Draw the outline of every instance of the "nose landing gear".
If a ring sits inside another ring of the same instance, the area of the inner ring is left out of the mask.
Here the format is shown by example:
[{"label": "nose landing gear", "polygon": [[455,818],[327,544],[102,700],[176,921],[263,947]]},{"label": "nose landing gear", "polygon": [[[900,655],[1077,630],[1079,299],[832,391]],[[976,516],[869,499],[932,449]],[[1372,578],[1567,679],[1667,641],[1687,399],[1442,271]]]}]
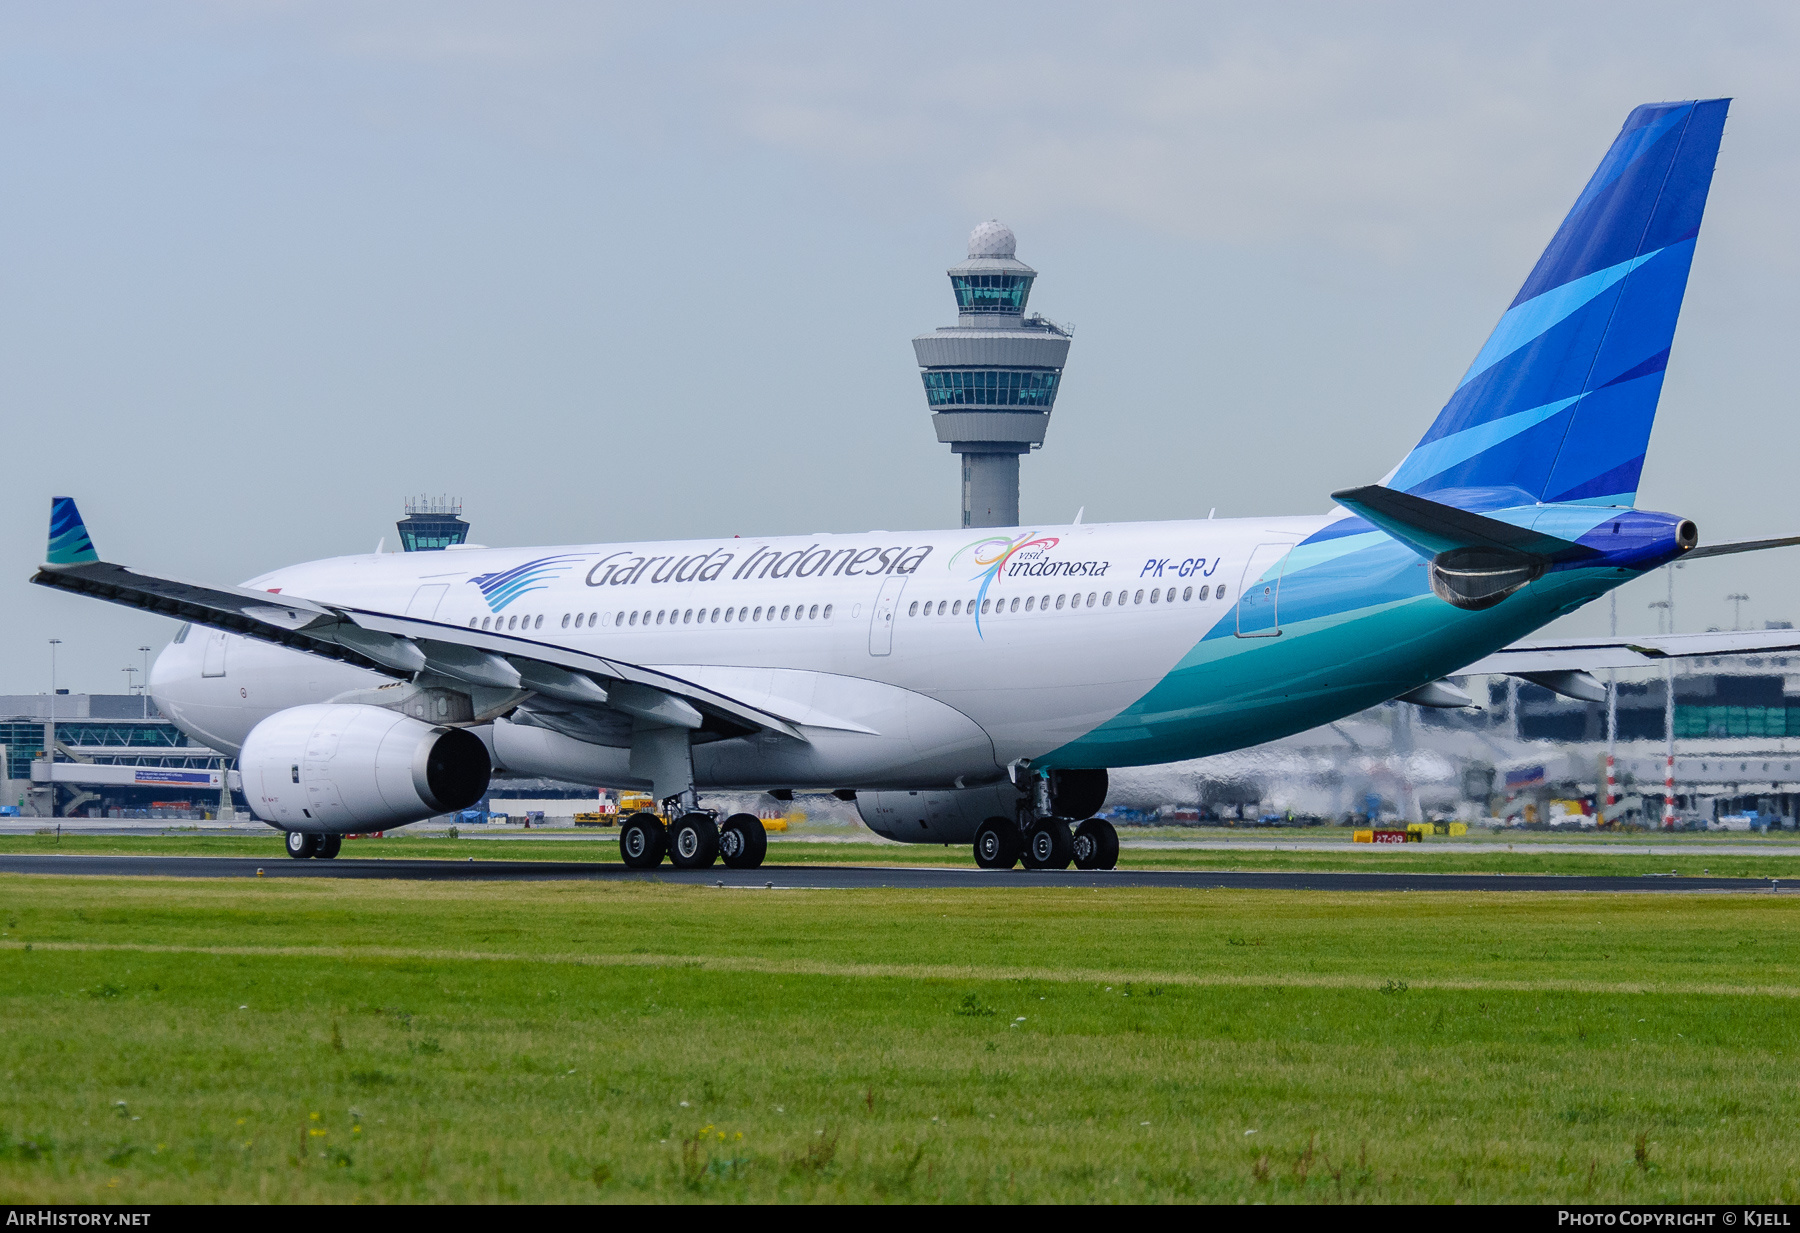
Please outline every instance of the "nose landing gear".
[{"label": "nose landing gear", "polygon": [[289,831],[285,837],[285,846],[288,857],[296,859],[318,858],[323,859],[334,859],[341,850],[342,836],[337,834],[317,834]]}]

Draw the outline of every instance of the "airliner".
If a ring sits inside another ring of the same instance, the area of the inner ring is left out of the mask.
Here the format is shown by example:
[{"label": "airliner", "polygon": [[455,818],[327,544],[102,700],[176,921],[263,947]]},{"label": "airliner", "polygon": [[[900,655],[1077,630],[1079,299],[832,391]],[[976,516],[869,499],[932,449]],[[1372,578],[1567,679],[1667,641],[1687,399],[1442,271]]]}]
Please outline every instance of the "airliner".
[{"label": "airliner", "polygon": [[1428,706],[1468,704],[1449,676],[1510,671],[1576,697],[1593,696],[1592,669],[1669,657],[1773,648],[1778,634],[1547,643],[1520,639],[1631,580],[1674,560],[1800,543],[1792,538],[1701,546],[1692,520],[1635,508],[1636,493],[1729,103],[1718,98],[1637,107],[1435,421],[1386,478],[1335,492],[1329,512],[1302,516],[505,548],[341,557],[282,568],[232,588],[166,578],[101,560],[72,498],[53,498],[47,556],[33,582],[165,614],[184,622],[150,676],[157,706],[192,737],[233,757],[251,810],[285,835],[295,858],[335,857],[343,834],[393,828],[474,805],[500,772],[651,792],[664,808],[622,820],[620,856],[632,868],[760,865],[767,839],[756,817],[704,809],[704,792],[829,790],[854,801],[870,828],[897,841],[968,845],[983,868],[1113,868],[1119,839],[1100,811],[1110,769],[1187,759],[1267,742],[1396,698]]}]

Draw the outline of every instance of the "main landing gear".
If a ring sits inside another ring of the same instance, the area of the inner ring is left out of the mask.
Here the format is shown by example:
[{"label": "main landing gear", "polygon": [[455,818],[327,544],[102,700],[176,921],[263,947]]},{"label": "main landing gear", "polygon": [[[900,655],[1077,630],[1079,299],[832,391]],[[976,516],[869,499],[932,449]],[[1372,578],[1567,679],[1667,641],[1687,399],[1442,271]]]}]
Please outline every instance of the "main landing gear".
[{"label": "main landing gear", "polygon": [[341,850],[342,836],[337,834],[318,834],[289,831],[284,838],[287,855],[295,859],[334,859]]},{"label": "main landing gear", "polygon": [[998,816],[988,818],[978,827],[974,842],[976,864],[985,869],[1010,869],[1020,863],[1032,870],[1065,870],[1072,864],[1083,870],[1106,870],[1116,868],[1119,849],[1118,837],[1112,824],[1096,816],[1083,821],[1072,832],[1068,820],[1052,817],[1034,819],[1023,833],[1017,822]]},{"label": "main landing gear", "polygon": [[657,868],[666,856],[677,869],[706,869],[722,858],[727,867],[735,869],[760,868],[767,851],[767,835],[761,821],[751,814],[730,815],[721,827],[709,814],[689,811],[666,825],[654,814],[643,812],[629,816],[620,827],[619,843],[622,861],[632,869]]}]

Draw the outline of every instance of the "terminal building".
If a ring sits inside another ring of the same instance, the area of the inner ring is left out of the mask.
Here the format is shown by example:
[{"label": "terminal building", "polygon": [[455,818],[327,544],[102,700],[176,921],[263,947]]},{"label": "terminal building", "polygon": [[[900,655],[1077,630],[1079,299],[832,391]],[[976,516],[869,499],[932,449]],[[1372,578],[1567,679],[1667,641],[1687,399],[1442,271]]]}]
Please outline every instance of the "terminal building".
[{"label": "terminal building", "polygon": [[[26,816],[199,816],[220,810],[223,761],[216,751],[193,742],[162,715],[145,695],[73,694],[61,691],[55,694],[0,696],[0,808]],[[42,773],[51,752],[66,773],[76,771],[67,764],[87,764],[94,769],[75,772],[82,779],[107,782],[52,782]]]},{"label": "terminal building", "polygon": [[958,323],[915,338],[913,344],[938,440],[949,445],[962,462],[962,525],[971,528],[1019,526],[1019,458],[1043,445],[1070,344],[1071,330],[1026,310],[1037,271],[1017,259],[1014,232],[995,220],[979,224],[970,235],[967,260],[947,270],[957,302]]}]

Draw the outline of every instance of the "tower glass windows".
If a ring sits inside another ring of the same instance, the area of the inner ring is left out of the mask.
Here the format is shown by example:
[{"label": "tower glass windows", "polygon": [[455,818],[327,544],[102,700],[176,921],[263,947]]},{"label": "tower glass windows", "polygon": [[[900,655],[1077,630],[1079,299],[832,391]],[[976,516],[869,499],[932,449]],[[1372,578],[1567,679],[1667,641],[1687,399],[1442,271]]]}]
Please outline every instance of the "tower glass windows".
[{"label": "tower glass windows", "polygon": [[1053,369],[1010,369],[950,370],[926,370],[922,375],[930,406],[934,408],[955,406],[1012,407],[1049,411],[1054,403],[1060,372]]},{"label": "tower glass windows", "polygon": [[968,274],[952,274],[951,279],[960,314],[996,314],[1021,315],[1028,299],[1033,276],[1014,273],[972,273]]}]

